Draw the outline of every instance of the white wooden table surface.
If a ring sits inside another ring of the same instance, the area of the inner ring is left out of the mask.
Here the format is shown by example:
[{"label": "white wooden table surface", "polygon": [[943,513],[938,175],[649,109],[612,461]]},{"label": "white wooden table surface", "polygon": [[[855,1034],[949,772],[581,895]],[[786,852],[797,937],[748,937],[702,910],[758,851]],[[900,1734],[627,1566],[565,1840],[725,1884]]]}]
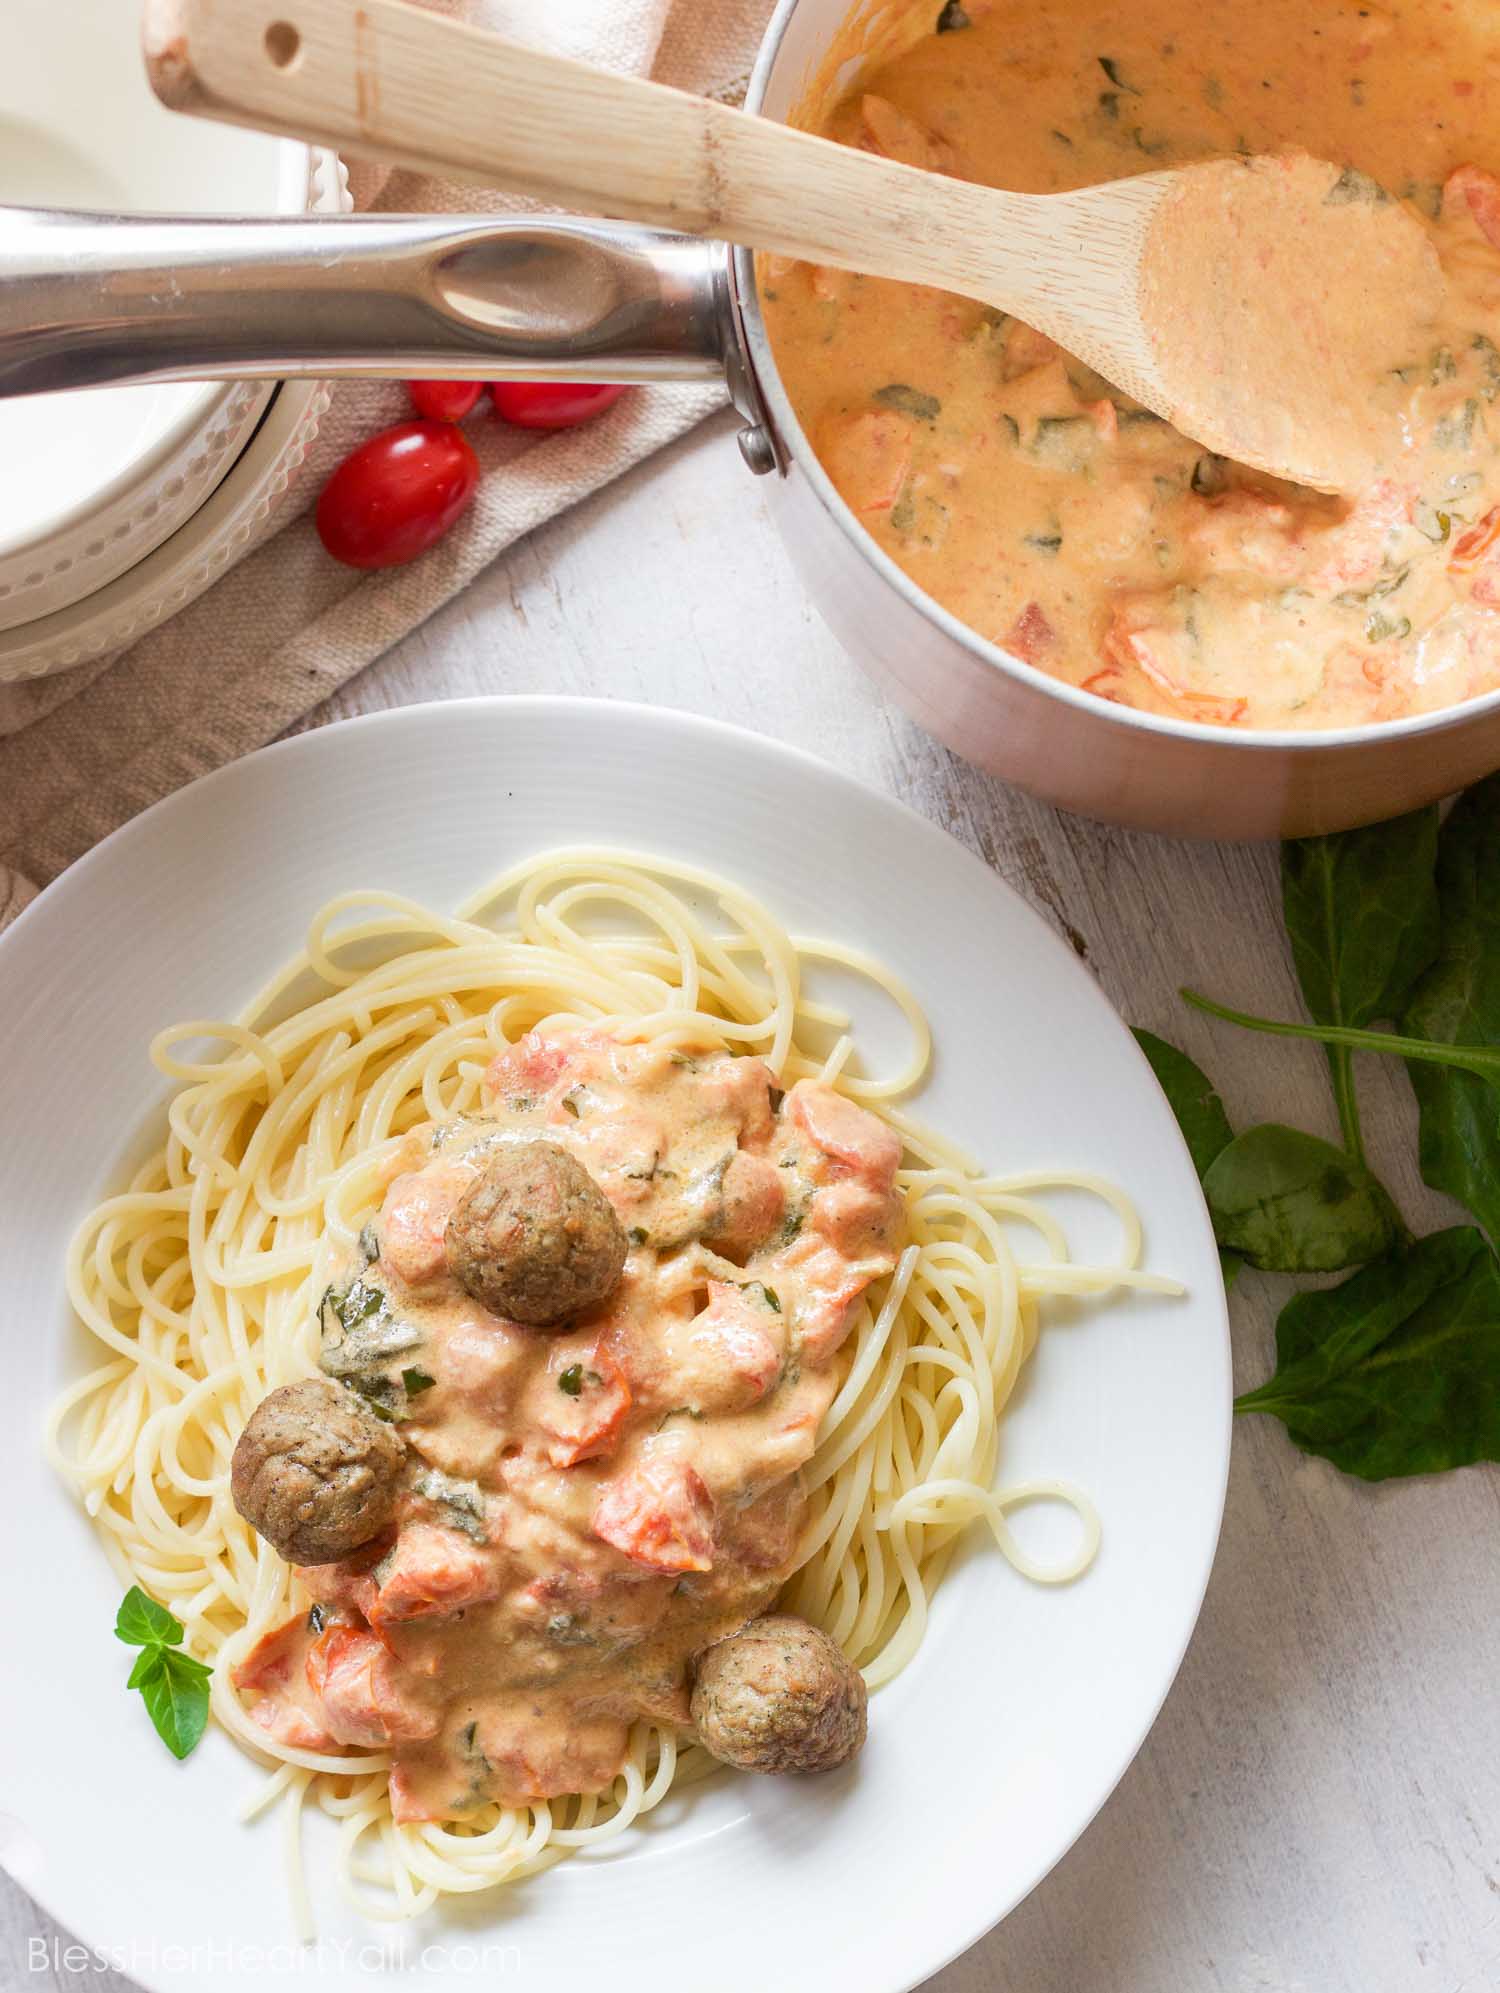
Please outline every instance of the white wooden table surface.
[{"label": "white wooden table surface", "polygon": [[[1487,1993],[1500,1986],[1500,1473],[1490,1467],[1369,1489],[1297,1454],[1270,1420],[1238,1425],[1223,1538],[1200,1626],[1164,1712],[1111,1802],[1060,1866],[999,1929],[929,1984],[948,1993]],[[1238,1035],[1184,1012],[1174,992],[1184,982],[1284,1015],[1296,1001],[1282,936],[1273,850],[1170,843],[1062,817],[966,767],[877,700],[805,603],[723,419],[513,550],[463,596],[347,688],[312,721],[445,696],[547,690],[645,700],[727,718],[803,746],[913,805],[976,851],[1069,938],[1124,1015],[1183,1043],[1216,1077],[1235,1121],[1277,1117],[1336,1134],[1318,1052]],[[1363,1083],[1373,1156],[1418,1229],[1444,1218],[1414,1176],[1414,1116],[1401,1074],[1369,1068]],[[67,1942],[8,1881],[0,1898],[0,1987],[126,1993],[125,1980],[41,1963],[35,1940]],[[1248,1275],[1232,1300],[1239,1386],[1268,1375],[1275,1309],[1288,1283]]]}]

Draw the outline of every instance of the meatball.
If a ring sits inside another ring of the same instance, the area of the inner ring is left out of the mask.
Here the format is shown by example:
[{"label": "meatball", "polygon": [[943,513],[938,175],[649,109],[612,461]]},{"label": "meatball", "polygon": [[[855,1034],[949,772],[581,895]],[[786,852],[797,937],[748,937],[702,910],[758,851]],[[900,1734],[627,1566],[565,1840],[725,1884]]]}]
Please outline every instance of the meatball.
[{"label": "meatball", "polygon": [[701,1743],[716,1757],[742,1769],[774,1773],[806,1773],[831,1769],[853,1756],[863,1745],[867,1730],[867,1693],[862,1677],[827,1634],[795,1616],[771,1613],[707,1650],[698,1660],[690,1711]]},{"label": "meatball", "polygon": [[454,1208],[445,1231],[447,1264],[463,1288],[496,1315],[533,1327],[552,1327],[606,1299],[618,1282],[628,1253],[628,1238],[608,1198],[574,1156],[556,1144],[539,1140],[499,1150]]},{"label": "meatball", "polygon": [[231,1493],[238,1513],[289,1562],[304,1565],[328,1564],[342,1559],[379,1534],[392,1519],[405,1452],[404,1441],[351,1390],[328,1379],[311,1378],[273,1390],[256,1409],[239,1436],[232,1460]]}]

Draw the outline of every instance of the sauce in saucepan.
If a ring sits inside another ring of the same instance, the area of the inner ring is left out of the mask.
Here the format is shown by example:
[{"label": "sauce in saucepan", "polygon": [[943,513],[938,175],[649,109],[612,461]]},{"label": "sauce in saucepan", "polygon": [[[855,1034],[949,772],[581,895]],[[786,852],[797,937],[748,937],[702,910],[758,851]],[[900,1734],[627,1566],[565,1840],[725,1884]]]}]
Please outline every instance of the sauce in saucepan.
[{"label": "sauce in saucepan", "polygon": [[[795,121],[899,160],[997,186],[1044,194],[1202,158],[1305,153],[1339,162],[1325,199],[1355,223],[1346,240],[1358,252],[1360,209],[1399,197],[1424,218],[1448,281],[1440,321],[1414,345],[1387,272],[1329,271],[1329,282],[1364,282],[1370,333],[1351,350],[1347,393],[1365,395],[1373,433],[1400,438],[1352,498],[1286,485],[1207,453],[1021,323],[945,293],[766,258],[761,265],[766,318],[787,388],[828,474],[872,536],[920,586],[975,629],[1030,664],[1104,698],[1161,714],[1230,726],[1313,728],[1360,724],[1438,708],[1500,686],[1500,182],[1486,170],[1500,98],[1500,23],[1446,0],[1360,6],[1333,0],[1079,0],[1046,10],[1008,0],[929,1],[852,22],[807,92]],[[1170,281],[1217,288],[1229,308],[1275,317],[1275,257],[1247,269],[1177,267]],[[1299,419],[1292,381],[1271,424]]]}]

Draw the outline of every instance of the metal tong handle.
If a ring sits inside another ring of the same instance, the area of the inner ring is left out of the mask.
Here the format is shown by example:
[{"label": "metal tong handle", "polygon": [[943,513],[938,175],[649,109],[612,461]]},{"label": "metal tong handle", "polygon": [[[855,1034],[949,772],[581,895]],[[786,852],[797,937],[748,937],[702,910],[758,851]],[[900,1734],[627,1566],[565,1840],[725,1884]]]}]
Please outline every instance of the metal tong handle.
[{"label": "metal tong handle", "polygon": [[71,211],[0,208],[0,396],[124,382],[342,376],[638,382],[723,378],[747,413],[754,398],[742,372],[725,248],[635,225],[555,217],[500,219],[381,217],[243,219],[123,217]]}]

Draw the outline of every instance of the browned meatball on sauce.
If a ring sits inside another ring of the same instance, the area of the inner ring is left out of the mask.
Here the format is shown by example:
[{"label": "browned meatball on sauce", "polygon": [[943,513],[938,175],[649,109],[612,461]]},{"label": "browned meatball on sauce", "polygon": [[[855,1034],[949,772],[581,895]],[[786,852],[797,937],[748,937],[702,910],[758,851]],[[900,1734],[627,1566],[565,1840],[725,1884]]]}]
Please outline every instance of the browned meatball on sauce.
[{"label": "browned meatball on sauce", "polygon": [[275,1389],[259,1405],[240,1434],[232,1460],[231,1493],[238,1513],[290,1563],[318,1566],[340,1560],[379,1534],[392,1518],[405,1451],[403,1440],[352,1391],[330,1380],[314,1378]]},{"label": "browned meatball on sauce", "polygon": [[740,1632],[708,1649],[699,1659],[690,1711],[701,1742],[714,1756],[741,1769],[773,1773],[806,1773],[831,1769],[855,1755],[866,1739],[868,1694],[860,1674],[825,1632],[791,1615],[771,1614],[754,1621]]},{"label": "browned meatball on sauce", "polygon": [[463,1288],[493,1313],[530,1327],[554,1326],[606,1299],[618,1282],[628,1251],[627,1236],[608,1198],[574,1156],[557,1144],[539,1140],[499,1150],[455,1207],[445,1232],[448,1265]]}]

